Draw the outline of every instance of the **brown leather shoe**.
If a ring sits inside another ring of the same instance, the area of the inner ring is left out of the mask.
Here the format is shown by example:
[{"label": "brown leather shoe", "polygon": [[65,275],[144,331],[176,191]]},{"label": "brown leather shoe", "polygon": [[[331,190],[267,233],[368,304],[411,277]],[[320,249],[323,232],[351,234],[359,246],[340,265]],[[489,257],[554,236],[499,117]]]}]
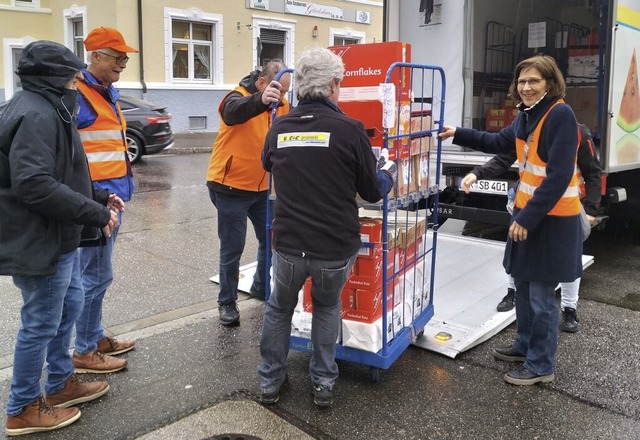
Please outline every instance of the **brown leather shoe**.
[{"label": "brown leather shoe", "polygon": [[97,350],[109,355],[116,355],[124,353],[134,349],[135,345],[135,340],[120,340],[106,336],[99,341],[97,346]]},{"label": "brown leather shoe", "polygon": [[14,436],[55,430],[70,425],[80,418],[81,413],[78,408],[54,408],[46,404],[44,397],[40,396],[30,404],[23,408],[23,412],[15,416],[8,416],[6,423],[6,434],[9,436]]},{"label": "brown leather shoe", "polygon": [[109,389],[108,383],[104,381],[98,381],[86,383],[80,382],[75,374],[71,374],[73,375],[67,380],[63,389],[55,394],[47,395],[45,399],[47,405],[57,408],[65,408],[96,399],[104,395]]},{"label": "brown leather shoe", "polygon": [[127,364],[126,360],[107,355],[99,351],[96,351],[85,354],[80,354],[74,352],[72,361],[75,368],[75,373],[94,373],[103,374],[116,372],[126,368]]}]

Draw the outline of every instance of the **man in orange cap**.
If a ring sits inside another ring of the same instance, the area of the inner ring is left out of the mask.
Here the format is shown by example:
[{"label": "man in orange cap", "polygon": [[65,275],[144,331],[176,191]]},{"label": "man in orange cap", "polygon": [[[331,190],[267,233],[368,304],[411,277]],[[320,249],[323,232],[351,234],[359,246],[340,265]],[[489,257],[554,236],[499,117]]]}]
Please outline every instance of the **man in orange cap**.
[{"label": "man in orange cap", "polygon": [[[128,202],[133,194],[134,186],[125,137],[126,123],[117,102],[120,93],[112,86],[119,78],[129,59],[126,53],[139,51],[126,44],[122,35],[118,30],[108,27],[99,27],[91,31],[84,41],[87,52],[88,67],[83,71],[84,80],[77,83],[79,108],[78,119],[78,128],[88,160],[92,180],[96,186],[107,190],[122,202]],[[84,309],[76,323],[76,339],[73,363],[78,373],[110,373],[126,368],[127,360],[113,356],[134,349],[134,340],[118,340],[105,335],[101,321],[103,298],[113,279],[112,255],[119,227],[108,237],[102,236],[84,237],[81,245],[80,260],[85,298]],[[120,203],[119,221],[121,221],[125,203]]]}]

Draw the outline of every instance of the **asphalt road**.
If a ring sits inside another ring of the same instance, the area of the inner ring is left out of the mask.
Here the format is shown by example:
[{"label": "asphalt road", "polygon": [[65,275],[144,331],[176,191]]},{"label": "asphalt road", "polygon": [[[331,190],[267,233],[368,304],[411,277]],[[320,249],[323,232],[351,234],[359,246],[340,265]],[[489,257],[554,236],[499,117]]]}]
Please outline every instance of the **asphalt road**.
[{"label": "asphalt road", "polygon": [[[290,385],[276,406],[265,408],[259,405],[256,369],[259,359],[258,346],[263,303],[241,294],[241,326],[234,329],[222,328],[218,323],[215,299],[217,290],[208,278],[217,273],[218,251],[215,227],[216,214],[204,183],[209,154],[166,154],[146,157],[134,167],[138,193],[128,205],[116,250],[116,280],[107,294],[103,321],[111,333],[137,339],[137,349],[126,355],[130,366],[125,372],[105,376],[112,388],[104,398],[81,406],[83,416],[78,423],[57,432],[30,438],[65,439],[174,439],[222,438],[221,434],[241,434],[266,439],[390,439],[640,439],[640,255],[636,234],[628,224],[592,234],[585,246],[585,252],[595,256],[595,264],[584,273],[579,310],[582,328],[578,334],[560,334],[556,381],[544,386],[518,387],[505,384],[501,378],[510,365],[492,358],[491,347],[509,343],[516,333],[513,325],[485,343],[460,355],[455,360],[412,346],[374,384],[369,381],[368,367],[341,361],[333,408],[321,412],[313,405],[308,384],[308,355],[298,352],[290,353]],[[19,325],[20,295],[8,277],[0,277],[0,292],[3,310],[0,320],[0,403],[3,410],[9,388],[14,338]],[[242,265],[255,261],[256,240],[250,232]]]}]

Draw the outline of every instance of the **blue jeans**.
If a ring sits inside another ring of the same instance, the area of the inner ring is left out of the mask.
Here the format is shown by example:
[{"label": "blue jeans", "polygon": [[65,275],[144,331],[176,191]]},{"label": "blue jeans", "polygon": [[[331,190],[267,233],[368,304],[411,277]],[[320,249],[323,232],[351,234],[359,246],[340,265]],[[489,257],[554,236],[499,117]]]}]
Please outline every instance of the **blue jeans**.
[{"label": "blue jeans", "polygon": [[23,408],[42,394],[40,383],[45,357],[47,362],[47,377],[45,385],[45,393],[50,394],[60,391],[74,371],[69,350],[74,323],[81,312],[84,300],[80,276],[78,254],[75,250],[59,257],[55,273],[44,276],[13,276],[13,282],[22,291],[23,305],[21,309],[21,324],[16,341],[11,389],[6,409],[7,416],[15,416],[22,412]]},{"label": "blue jeans", "polygon": [[537,375],[546,375],[554,373],[558,334],[558,307],[555,296],[556,283],[515,280],[516,290],[516,306],[517,336],[513,347],[521,353],[526,354],[526,359],[524,366],[527,370]]},{"label": "blue jeans", "polygon": [[286,374],[293,311],[298,301],[298,293],[309,276],[313,281],[311,290],[313,309],[311,337],[313,348],[309,369],[313,384],[333,386],[338,376],[338,367],[335,361],[337,340],[339,332],[341,307],[341,293],[357,255],[344,260],[330,261],[306,258],[273,251],[273,260],[274,286],[265,309],[260,347],[262,360],[258,368],[262,392],[270,393],[276,391],[281,386]]},{"label": "blue jeans", "polygon": [[102,312],[104,296],[114,277],[112,260],[115,243],[122,219],[122,213],[118,212],[118,225],[110,237],[107,237],[105,245],[80,248],[80,261],[82,272],[82,282],[85,294],[84,309],[76,323],[76,332],[75,351],[81,354],[91,353],[97,349],[98,342],[105,336],[102,324]]},{"label": "blue jeans", "polygon": [[240,260],[245,247],[247,228],[247,217],[251,221],[258,241],[257,266],[251,290],[265,292],[266,245],[266,221],[267,199],[266,193],[262,193],[235,195],[209,189],[210,198],[217,210],[218,232],[220,247],[220,288],[218,298],[219,305],[228,304],[236,301],[239,276]]}]

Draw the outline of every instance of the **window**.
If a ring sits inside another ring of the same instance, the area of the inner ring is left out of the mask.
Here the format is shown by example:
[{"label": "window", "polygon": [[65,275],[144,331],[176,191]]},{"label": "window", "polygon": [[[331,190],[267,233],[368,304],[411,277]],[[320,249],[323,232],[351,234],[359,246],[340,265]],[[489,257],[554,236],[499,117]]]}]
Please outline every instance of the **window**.
[{"label": "window", "polygon": [[82,17],[78,18],[71,19],[71,25],[73,44],[73,51],[80,59],[84,60],[84,55],[85,53],[83,41],[84,39],[84,27]]},{"label": "window", "polygon": [[40,0],[14,0],[13,3],[14,6],[23,7],[40,7]]},{"label": "window", "polygon": [[334,36],[334,41],[333,45],[339,46],[353,44],[357,44],[361,41],[359,39],[343,37],[336,36],[335,38]]},{"label": "window", "polygon": [[213,77],[212,73],[213,69],[213,24],[190,22],[178,20],[172,20],[172,57],[173,79],[200,82],[212,83]]},{"label": "window", "polygon": [[22,90],[22,85],[20,79],[15,72],[19,63],[20,58],[24,48],[25,47],[34,40],[30,37],[19,39],[3,38],[2,45],[1,57],[3,65],[3,72],[5,80],[4,87],[4,100],[10,100],[17,91]]},{"label": "window", "polygon": [[21,54],[22,54],[23,48],[12,48],[11,52],[12,56],[13,67],[12,72],[13,70],[13,87],[14,93],[22,89],[21,82],[19,76],[14,72],[17,68]]},{"label": "window", "polygon": [[64,23],[64,32],[65,40],[64,44],[72,50],[81,60],[85,60],[85,50],[83,42],[85,37],[86,21],[87,12],[85,7],[73,5],[70,9],[65,9],[63,12],[65,20]]},{"label": "window", "polygon": [[335,45],[337,46],[353,44],[362,44],[366,42],[365,40],[366,34],[363,32],[355,31],[350,29],[330,28],[330,45]]},{"label": "window", "polygon": [[258,51],[259,65],[263,67],[270,61],[283,62],[285,55],[286,35],[285,31],[276,30],[265,28],[260,28],[260,36],[258,40]]},{"label": "window", "polygon": [[254,67],[259,68],[270,61],[277,61],[282,62],[288,66],[294,58],[293,42],[296,40],[295,35],[296,21],[255,18],[252,21],[252,27],[254,46]]}]

